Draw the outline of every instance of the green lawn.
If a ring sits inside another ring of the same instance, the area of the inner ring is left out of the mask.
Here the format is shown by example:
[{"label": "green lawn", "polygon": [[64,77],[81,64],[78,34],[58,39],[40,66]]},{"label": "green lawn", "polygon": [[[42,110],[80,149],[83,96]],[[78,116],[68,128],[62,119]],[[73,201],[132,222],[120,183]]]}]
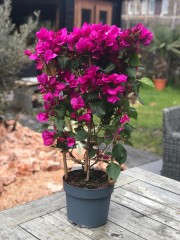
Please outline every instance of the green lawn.
[{"label": "green lawn", "polygon": [[145,101],[145,105],[141,105],[137,104],[134,105],[138,112],[138,120],[131,122],[135,129],[134,129],[131,140],[135,148],[136,147],[142,149],[162,155],[162,109],[168,107],[180,105],[180,88],[167,87],[164,91],[158,91],[155,89],[150,88],[142,89],[140,93],[141,98]]}]

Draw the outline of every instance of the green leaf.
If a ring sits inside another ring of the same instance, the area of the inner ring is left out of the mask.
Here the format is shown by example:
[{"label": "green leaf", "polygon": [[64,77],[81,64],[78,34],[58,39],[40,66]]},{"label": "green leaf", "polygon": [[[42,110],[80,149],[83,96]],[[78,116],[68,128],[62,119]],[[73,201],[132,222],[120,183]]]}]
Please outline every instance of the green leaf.
[{"label": "green leaf", "polygon": [[124,163],[126,160],[127,156],[127,152],[126,150],[121,143],[117,143],[113,148],[112,151],[112,155],[115,159],[120,165]]},{"label": "green leaf", "polygon": [[103,141],[106,145],[109,145],[111,143],[112,139],[110,138],[104,138]]},{"label": "green leaf", "polygon": [[117,180],[119,176],[121,171],[121,167],[117,164],[113,162],[112,162],[107,166],[106,171],[107,173],[110,178],[116,181]]},{"label": "green leaf", "polygon": [[137,97],[140,103],[143,105],[145,104],[142,98],[138,95],[137,96]]},{"label": "green leaf", "polygon": [[40,126],[40,131],[44,131],[44,130],[48,129],[49,125],[50,124],[42,124],[44,125]]},{"label": "green leaf", "polygon": [[90,149],[88,152],[89,158],[93,158],[95,155],[97,151],[96,149]]},{"label": "green leaf", "polygon": [[114,64],[110,63],[104,70],[104,73],[109,73],[113,70],[114,70],[116,66]]},{"label": "green leaf", "polygon": [[98,117],[101,118],[106,114],[106,110],[104,105],[103,102],[93,102],[89,105],[91,105],[91,109],[93,114],[94,114]]},{"label": "green leaf", "polygon": [[137,120],[138,114],[135,108],[131,107],[130,107],[127,113],[129,117]]},{"label": "green leaf", "polygon": [[136,82],[133,86],[134,94],[137,95],[139,94],[139,91],[141,84],[140,82]]},{"label": "green leaf", "polygon": [[98,98],[98,92],[94,93],[89,93],[86,95],[87,101],[92,101]]},{"label": "green leaf", "polygon": [[54,121],[56,128],[59,132],[63,131],[64,125],[64,120],[58,118],[54,118]]},{"label": "green leaf", "polygon": [[124,130],[122,131],[124,131],[126,135],[130,137],[133,130],[133,128],[130,124],[126,123],[124,126]]},{"label": "green leaf", "polygon": [[63,119],[65,115],[66,111],[66,110],[64,106],[60,107],[58,106],[54,108],[54,111],[57,112],[59,118]]},{"label": "green leaf", "polygon": [[111,156],[112,154],[112,152],[106,152],[105,155]]},{"label": "green leaf", "polygon": [[122,102],[123,111],[126,111],[124,112],[128,111],[128,110],[130,106],[129,100],[126,100]]},{"label": "green leaf", "polygon": [[146,77],[142,78],[138,81],[147,86],[154,87],[154,85],[151,79],[150,79]]},{"label": "green leaf", "polygon": [[79,130],[76,135],[76,140],[78,141],[82,141],[87,139],[89,134],[88,135],[88,131],[87,133],[86,131],[82,129],[83,130]]},{"label": "green leaf", "polygon": [[59,59],[59,60],[61,67],[63,70],[66,69],[66,68],[68,64],[69,59],[67,57],[63,56],[62,55]]},{"label": "green leaf", "polygon": [[136,78],[136,69],[133,67],[127,67],[125,71],[130,78]]},{"label": "green leaf", "polygon": [[73,69],[73,70],[78,68],[80,63],[79,59],[75,59],[77,60],[71,60],[70,63],[70,68]]},{"label": "green leaf", "polygon": [[133,53],[130,58],[129,61],[130,66],[136,67],[140,65],[141,64],[137,53]]}]

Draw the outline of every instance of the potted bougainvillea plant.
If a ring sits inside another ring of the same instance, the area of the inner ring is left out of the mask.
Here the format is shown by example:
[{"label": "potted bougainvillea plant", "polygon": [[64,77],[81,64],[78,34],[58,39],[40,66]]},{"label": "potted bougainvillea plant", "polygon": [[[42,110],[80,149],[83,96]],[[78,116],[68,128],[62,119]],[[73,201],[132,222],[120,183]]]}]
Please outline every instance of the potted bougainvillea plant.
[{"label": "potted bougainvillea plant", "polygon": [[[125,161],[127,157],[127,153],[124,145],[130,143],[129,139],[132,131],[132,127],[129,122],[131,117],[137,119],[137,113],[136,109],[130,106],[128,95],[133,92],[141,101],[139,94],[139,90],[142,84],[152,85],[151,79],[145,78],[137,79],[136,72],[138,68],[141,64],[138,55],[141,45],[149,45],[154,35],[140,23],[130,29],[122,30],[116,26],[111,26],[100,24],[89,24],[85,23],[81,28],[74,27],[73,32],[68,32],[66,28],[56,31],[52,31],[42,28],[36,33],[37,41],[34,51],[29,50],[25,50],[25,54],[32,60],[36,61],[36,68],[43,72],[37,76],[39,87],[44,103],[44,111],[38,114],[37,118],[40,122],[44,122],[42,136],[45,145],[59,148],[62,153],[64,168],[64,189],[66,193],[67,207],[67,213],[69,221],[81,226],[90,227],[97,227],[106,223],[108,212],[111,193],[113,192],[114,184],[118,177],[121,171],[121,166]],[[67,164],[67,156],[70,156],[74,162],[82,165],[81,169],[73,171],[68,171]],[[84,152],[82,159],[79,159],[72,154],[79,143],[83,146]],[[106,172],[94,170],[94,166],[99,162],[106,162]]]}]

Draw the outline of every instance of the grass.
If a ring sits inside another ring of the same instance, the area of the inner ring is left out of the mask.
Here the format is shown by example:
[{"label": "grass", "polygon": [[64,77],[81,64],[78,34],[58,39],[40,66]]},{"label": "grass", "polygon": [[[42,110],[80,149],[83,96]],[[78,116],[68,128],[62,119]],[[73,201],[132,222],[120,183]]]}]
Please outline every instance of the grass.
[{"label": "grass", "polygon": [[158,91],[155,89],[147,88],[141,90],[140,95],[146,105],[136,104],[134,106],[138,112],[138,121],[133,120],[131,123],[135,128],[133,132],[131,140],[133,144],[136,148],[142,149],[162,155],[162,112],[163,108],[180,105],[180,88],[167,87],[164,91]]}]

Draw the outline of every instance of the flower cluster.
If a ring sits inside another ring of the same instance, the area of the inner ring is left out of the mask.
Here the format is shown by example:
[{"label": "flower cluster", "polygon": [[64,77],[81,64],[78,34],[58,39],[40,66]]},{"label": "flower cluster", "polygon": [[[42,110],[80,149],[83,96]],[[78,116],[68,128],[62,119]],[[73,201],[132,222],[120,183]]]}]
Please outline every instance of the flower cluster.
[{"label": "flower cluster", "polygon": [[[138,55],[141,45],[149,45],[153,37],[152,33],[141,24],[139,24],[132,28],[123,31],[116,26],[111,26],[100,24],[89,24],[85,23],[81,28],[75,28],[69,34],[66,28],[60,30],[56,32],[42,28],[36,33],[37,43],[34,51],[29,50],[25,50],[25,54],[32,60],[36,61],[36,68],[42,70],[42,74],[37,76],[39,87],[44,103],[44,111],[38,114],[37,118],[40,122],[44,122],[47,129],[43,131],[42,135],[45,145],[61,148],[63,152],[70,152],[68,151],[76,146],[78,140],[84,143],[86,151],[84,163],[91,158],[100,161],[106,159],[111,159],[108,165],[109,169],[114,167],[117,168],[117,162],[120,166],[125,160],[125,150],[122,143],[128,143],[132,129],[129,123],[130,117],[137,118],[137,111],[129,105],[128,94],[135,93],[138,97],[138,92],[141,82],[137,80],[136,73],[137,69],[140,64]],[[110,143],[114,143],[114,147],[111,156],[105,150]],[[103,151],[98,148],[103,142],[106,146]],[[121,150],[121,154],[117,153]]]}]

